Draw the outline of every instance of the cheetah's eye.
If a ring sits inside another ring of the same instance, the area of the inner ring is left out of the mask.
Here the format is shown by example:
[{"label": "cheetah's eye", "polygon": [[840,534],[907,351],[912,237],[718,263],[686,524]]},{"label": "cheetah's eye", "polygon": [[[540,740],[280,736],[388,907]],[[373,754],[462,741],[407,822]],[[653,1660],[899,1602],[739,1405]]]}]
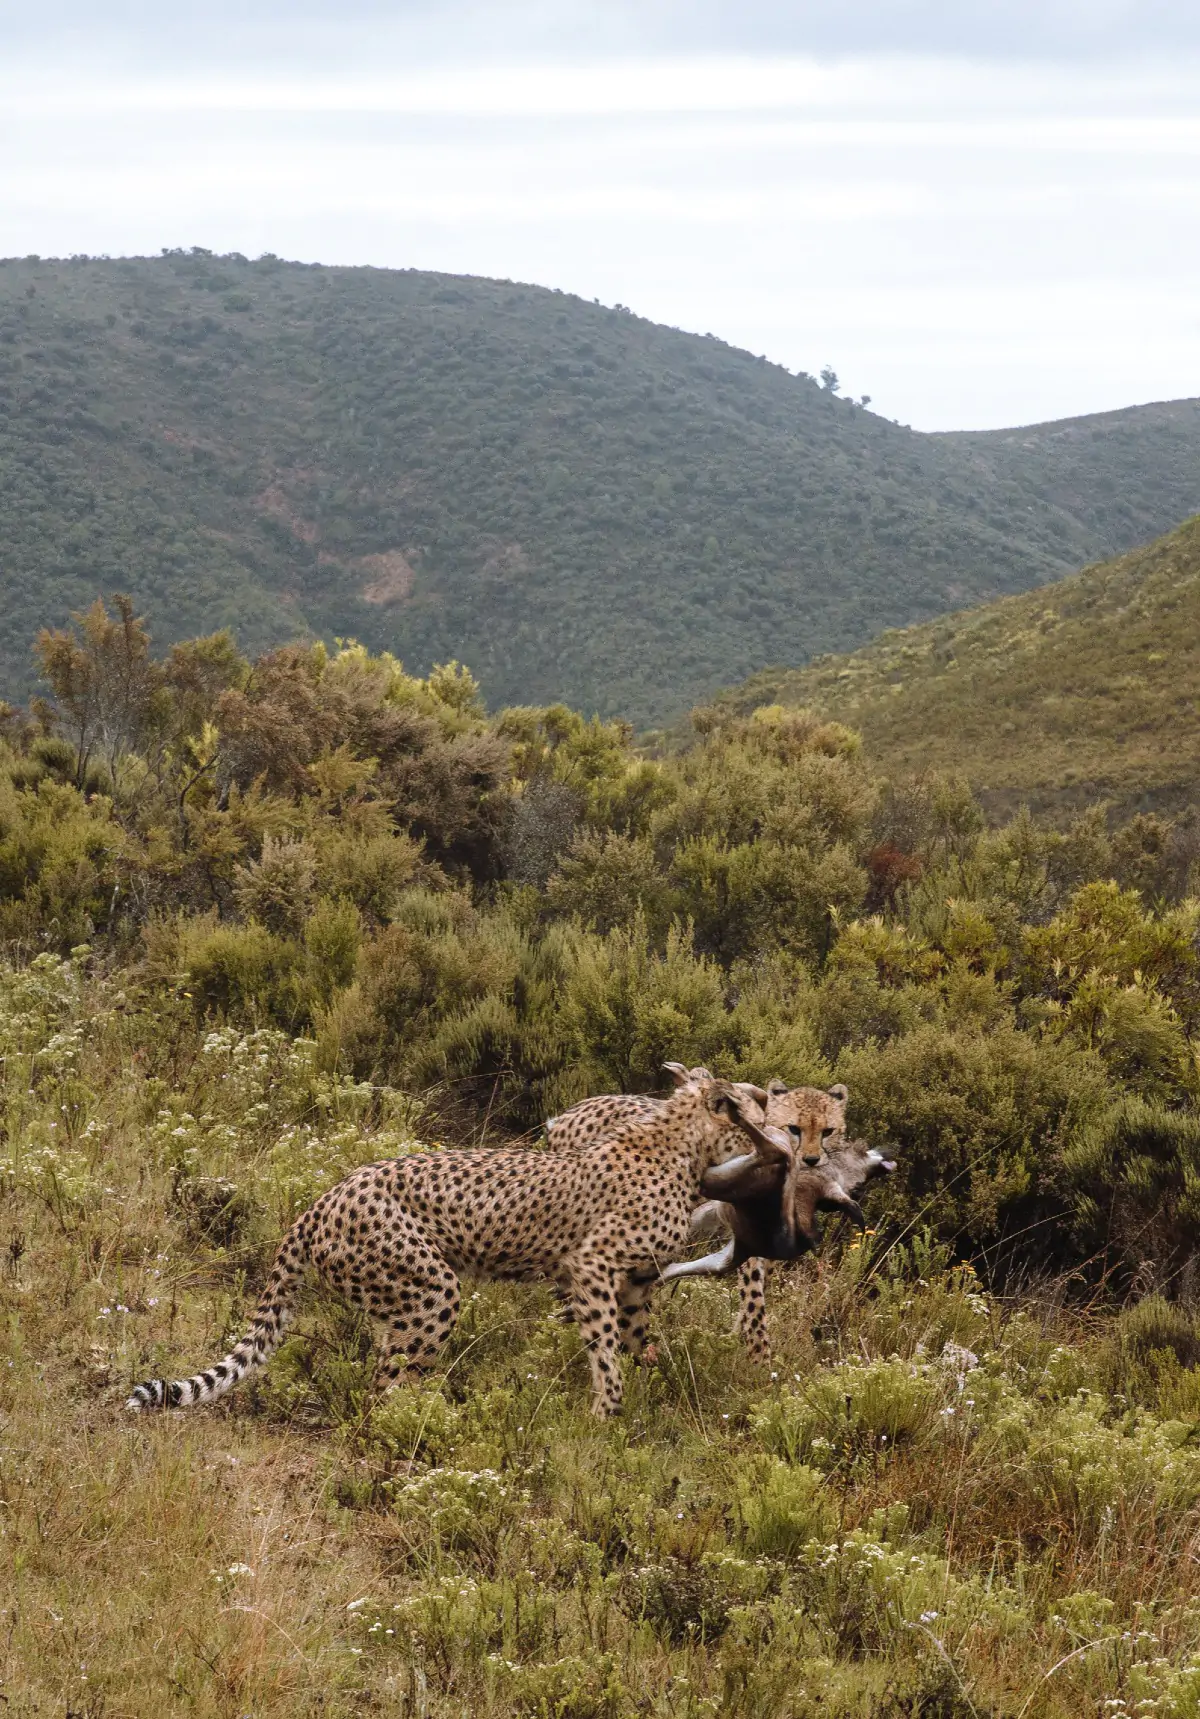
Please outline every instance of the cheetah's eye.
[{"label": "cheetah's eye", "polygon": [[830,1137],[835,1133],[835,1129],[831,1126],[822,1129],[822,1138],[826,1139]]}]

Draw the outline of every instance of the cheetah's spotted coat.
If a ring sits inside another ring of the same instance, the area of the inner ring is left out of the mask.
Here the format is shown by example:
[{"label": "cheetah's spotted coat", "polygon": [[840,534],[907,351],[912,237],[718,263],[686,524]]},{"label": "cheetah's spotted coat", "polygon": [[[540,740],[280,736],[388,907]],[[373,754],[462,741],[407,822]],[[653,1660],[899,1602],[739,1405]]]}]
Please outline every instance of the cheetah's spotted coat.
[{"label": "cheetah's spotted coat", "polygon": [[566,1286],[591,1362],[593,1412],[615,1413],[623,1395],[616,1355],[621,1342],[636,1355],[643,1341],[646,1306],[659,1267],[684,1254],[704,1172],[754,1140],[765,1145],[751,1112],[758,1108],[727,1082],[708,1080],[685,1086],[651,1115],[636,1115],[605,1139],[573,1153],[519,1149],[423,1152],[362,1167],[331,1189],[294,1223],[279,1250],[249,1332],[223,1360],[191,1379],[141,1383],[127,1401],[131,1409],[184,1406],[221,1396],[267,1360],[280,1341],[301,1279],[310,1272],[368,1313],[381,1332],[379,1381],[394,1385],[408,1369],[423,1370],[433,1362],[459,1313],[459,1272],[492,1278],[557,1280]]}]

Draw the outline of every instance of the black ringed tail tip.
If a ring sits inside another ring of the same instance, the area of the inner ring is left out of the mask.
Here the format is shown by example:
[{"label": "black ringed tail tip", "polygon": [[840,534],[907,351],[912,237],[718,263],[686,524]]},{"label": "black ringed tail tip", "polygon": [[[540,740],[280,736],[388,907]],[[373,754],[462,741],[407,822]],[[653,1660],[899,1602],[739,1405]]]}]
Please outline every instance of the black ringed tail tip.
[{"label": "black ringed tail tip", "polygon": [[135,1387],[125,1404],[126,1409],[132,1412],[137,1412],[163,1406],[166,1396],[166,1382],[160,1379],[145,1382]]}]

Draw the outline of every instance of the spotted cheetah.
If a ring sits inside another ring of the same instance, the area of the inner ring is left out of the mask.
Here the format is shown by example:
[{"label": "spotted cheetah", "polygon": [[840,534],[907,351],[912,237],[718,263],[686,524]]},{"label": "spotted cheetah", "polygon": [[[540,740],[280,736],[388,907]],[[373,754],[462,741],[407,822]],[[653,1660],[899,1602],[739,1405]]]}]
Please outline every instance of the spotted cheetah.
[{"label": "spotted cheetah", "polygon": [[[788,1088],[784,1081],[776,1079],[769,1082],[766,1121],[769,1127],[786,1130],[795,1152],[796,1168],[815,1169],[835,1143],[844,1140],[847,1088],[839,1083],[827,1090],[811,1087]],[[587,1099],[546,1123],[547,1137],[553,1149],[580,1150],[628,1117],[653,1115],[666,1101],[643,1095],[610,1095]],[[767,1363],[770,1357],[765,1318],[765,1268],[760,1259],[744,1258],[739,1264],[739,1307],[735,1325],[754,1359]],[[678,1062],[664,1065],[681,1091],[690,1083],[712,1078],[706,1069],[687,1070]],[[645,1314],[636,1335],[643,1338]]]},{"label": "spotted cheetah", "polygon": [[658,1266],[680,1257],[689,1242],[691,1212],[700,1200],[702,1175],[748,1138],[756,1150],[771,1151],[770,1137],[756,1123],[768,1094],[752,1087],[748,1097],[726,1081],[689,1082],[651,1116],[634,1116],[606,1139],[575,1153],[527,1149],[429,1151],[361,1167],[321,1197],[292,1227],[281,1245],[248,1333],[225,1358],[192,1379],[140,1383],[127,1401],[129,1409],[186,1406],[224,1395],[277,1348],[303,1276],[312,1273],[365,1311],[382,1329],[378,1382],[387,1387],[433,1363],[460,1308],[459,1273],[516,1280],[550,1278],[567,1283],[578,1325],[590,1355],[593,1412],[607,1416],[619,1408],[623,1389],[615,1352],[622,1340],[636,1353],[641,1343],[645,1311]]},{"label": "spotted cheetah", "polygon": [[[581,1101],[545,1123],[547,1142],[553,1150],[579,1151],[612,1134],[618,1127],[633,1118],[657,1116],[666,1100],[651,1095],[618,1094],[594,1096]],[[714,1078],[707,1069],[700,1067],[690,1070],[677,1061],[663,1064],[664,1071],[669,1074],[676,1091]]]}]

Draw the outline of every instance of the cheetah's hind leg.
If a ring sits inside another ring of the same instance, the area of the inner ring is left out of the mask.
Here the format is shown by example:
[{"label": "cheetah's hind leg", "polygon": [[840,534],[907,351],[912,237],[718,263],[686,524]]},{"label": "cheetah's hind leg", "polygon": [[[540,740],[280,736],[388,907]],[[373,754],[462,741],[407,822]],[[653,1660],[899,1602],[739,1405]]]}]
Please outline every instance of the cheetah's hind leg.
[{"label": "cheetah's hind leg", "polygon": [[377,1391],[387,1391],[404,1382],[406,1374],[422,1375],[433,1365],[457,1318],[461,1298],[458,1277],[436,1249],[423,1242],[405,1248],[403,1260],[372,1287],[367,1309],[379,1332],[379,1356],[375,1380]]},{"label": "cheetah's hind leg", "polygon": [[619,1335],[618,1272],[602,1258],[589,1251],[576,1261],[572,1274],[572,1301],[579,1330],[588,1352],[592,1385],[591,1413],[604,1418],[618,1412],[622,1399],[622,1383],[617,1353]]}]

